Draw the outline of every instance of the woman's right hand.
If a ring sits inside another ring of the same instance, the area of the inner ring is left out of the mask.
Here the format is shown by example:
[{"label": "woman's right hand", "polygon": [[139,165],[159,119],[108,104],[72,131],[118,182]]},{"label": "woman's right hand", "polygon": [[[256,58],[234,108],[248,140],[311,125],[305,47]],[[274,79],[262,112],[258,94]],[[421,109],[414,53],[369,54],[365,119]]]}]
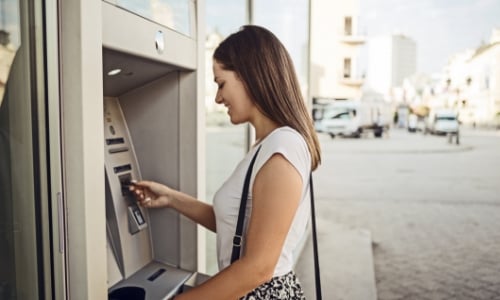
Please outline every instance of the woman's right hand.
[{"label": "woman's right hand", "polygon": [[150,181],[132,181],[129,189],[136,199],[139,204],[144,207],[151,208],[165,207],[169,207],[171,202],[172,189],[162,184],[156,182]]}]

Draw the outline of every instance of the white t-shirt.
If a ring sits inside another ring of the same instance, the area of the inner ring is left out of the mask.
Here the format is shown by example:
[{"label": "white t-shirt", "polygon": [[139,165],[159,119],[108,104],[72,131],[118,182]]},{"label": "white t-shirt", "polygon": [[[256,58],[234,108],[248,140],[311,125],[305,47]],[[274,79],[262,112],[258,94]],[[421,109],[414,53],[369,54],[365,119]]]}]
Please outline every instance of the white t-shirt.
[{"label": "white t-shirt", "polygon": [[[261,149],[257,157],[253,169],[249,189],[249,196],[245,213],[242,246],[242,256],[244,251],[247,228],[252,209],[252,189],[255,176],[261,168],[273,154],[280,153],[295,167],[302,178],[302,196],[295,216],[287,236],[273,276],[281,276],[292,270],[293,262],[293,252],[304,234],[310,214],[309,188],[309,176],[311,169],[311,157],[306,142],[298,132],[289,127],[280,127],[273,131],[258,144],[251,149],[237,166],[232,174],[216,193],[214,197],[214,210],[216,219],[218,264],[220,271],[230,265],[233,237],[234,237],[245,176],[251,161],[260,145]],[[279,212],[276,213],[279,218]]]}]

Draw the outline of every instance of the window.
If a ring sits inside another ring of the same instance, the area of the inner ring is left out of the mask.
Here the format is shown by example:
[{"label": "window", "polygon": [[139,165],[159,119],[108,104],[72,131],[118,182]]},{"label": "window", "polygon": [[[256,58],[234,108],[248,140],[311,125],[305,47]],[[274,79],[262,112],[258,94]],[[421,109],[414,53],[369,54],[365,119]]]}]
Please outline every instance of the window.
[{"label": "window", "polygon": [[0,191],[0,299],[44,299],[44,288],[50,289],[50,286],[45,287],[42,236],[43,231],[41,206],[43,206],[42,187],[43,181],[39,176],[45,172],[44,163],[40,162],[43,149],[39,134],[46,128],[40,128],[36,118],[43,113],[43,99],[38,99],[35,72],[37,67],[43,68],[35,53],[35,42],[41,48],[44,41],[33,32],[35,14],[41,20],[40,12],[34,8],[31,1],[2,1],[0,12],[2,19],[0,26]]},{"label": "window", "polygon": [[143,17],[168,27],[181,33],[189,36],[193,35],[193,28],[191,28],[191,18],[193,18],[194,10],[194,3],[190,0],[158,0],[154,1],[122,0],[117,0],[117,5],[125,9],[135,13]]},{"label": "window", "polygon": [[344,19],[344,34],[348,36],[352,35],[352,17],[348,16],[347,15]]},{"label": "window", "polygon": [[343,78],[351,78],[352,74],[351,73],[351,58],[344,58],[343,71]]},{"label": "window", "polygon": [[309,35],[308,31],[309,25],[309,0],[275,0],[271,1],[257,0],[253,0],[253,18],[252,23],[258,25],[264,26],[273,32],[280,40],[288,51],[293,61],[301,87],[304,97],[308,89],[309,47]]}]

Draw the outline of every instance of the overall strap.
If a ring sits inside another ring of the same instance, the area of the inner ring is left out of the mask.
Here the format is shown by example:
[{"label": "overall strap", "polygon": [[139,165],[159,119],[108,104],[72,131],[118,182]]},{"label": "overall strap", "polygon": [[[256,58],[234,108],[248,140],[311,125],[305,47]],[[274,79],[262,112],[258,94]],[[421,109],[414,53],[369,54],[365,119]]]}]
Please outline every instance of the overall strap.
[{"label": "overall strap", "polygon": [[233,238],[233,245],[231,259],[231,263],[239,259],[242,242],[242,236],[244,220],[246,205],[248,198],[248,194],[250,181],[253,168],[256,158],[261,148],[260,145],[251,161],[247,171],[244,183],[240,204],[238,217],[236,229],[235,234]]}]

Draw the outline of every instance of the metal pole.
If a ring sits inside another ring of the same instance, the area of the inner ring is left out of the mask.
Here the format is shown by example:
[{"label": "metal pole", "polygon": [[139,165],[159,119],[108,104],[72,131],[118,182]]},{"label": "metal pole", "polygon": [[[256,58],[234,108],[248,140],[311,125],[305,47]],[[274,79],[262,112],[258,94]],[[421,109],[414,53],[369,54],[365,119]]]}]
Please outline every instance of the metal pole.
[{"label": "metal pole", "polygon": [[[255,140],[255,131],[251,125],[247,123],[246,128],[246,133],[245,154],[248,150],[249,151]],[[247,0],[247,4],[246,17],[247,18],[246,23],[248,24],[252,24],[254,23],[253,14],[253,0]]]}]

